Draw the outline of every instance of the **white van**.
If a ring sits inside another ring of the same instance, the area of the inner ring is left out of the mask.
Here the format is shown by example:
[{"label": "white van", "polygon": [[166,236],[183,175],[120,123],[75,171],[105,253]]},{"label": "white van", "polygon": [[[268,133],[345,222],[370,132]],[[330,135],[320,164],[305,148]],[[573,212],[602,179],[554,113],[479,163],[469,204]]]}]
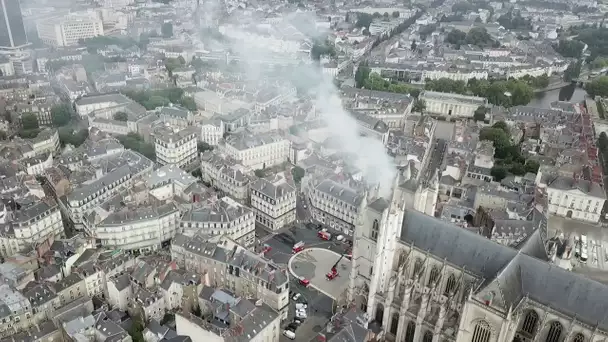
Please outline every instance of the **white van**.
[{"label": "white van", "polygon": [[284,330],[283,333],[283,335],[292,340],[294,340],[296,336],[294,332],[289,330]]},{"label": "white van", "polygon": [[296,303],[296,310],[305,310],[307,309],[307,305],[302,303]]}]

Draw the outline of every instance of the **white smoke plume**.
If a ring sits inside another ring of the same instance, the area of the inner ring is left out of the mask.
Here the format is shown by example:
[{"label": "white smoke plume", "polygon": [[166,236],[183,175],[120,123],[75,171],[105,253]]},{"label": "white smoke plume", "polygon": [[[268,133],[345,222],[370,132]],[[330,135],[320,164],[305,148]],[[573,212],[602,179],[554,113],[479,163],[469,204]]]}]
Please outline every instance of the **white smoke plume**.
[{"label": "white smoke plume", "polygon": [[[344,162],[348,165],[361,171],[368,186],[379,186],[381,195],[389,195],[396,173],[396,167],[388,155],[382,142],[374,138],[361,136],[357,122],[352,115],[343,107],[339,92],[331,77],[323,73],[321,66],[311,62],[291,66],[280,76],[284,81],[294,83],[299,89],[306,89],[312,98],[317,112],[326,124],[331,135],[337,142],[343,153],[349,156]],[[260,60],[276,58],[281,58],[277,51],[265,46],[256,45],[245,39],[231,40],[227,49],[240,56],[245,60]],[[302,17],[291,13],[286,21],[298,27],[300,32],[305,32],[308,37],[321,35],[308,16]],[[270,74],[264,67],[253,64],[248,64],[241,69],[249,80],[263,80],[267,78],[276,78],[276,73]],[[232,23],[230,30],[239,29],[244,33],[249,31],[247,27],[264,27],[265,24],[250,24],[246,27],[238,23]]]}]

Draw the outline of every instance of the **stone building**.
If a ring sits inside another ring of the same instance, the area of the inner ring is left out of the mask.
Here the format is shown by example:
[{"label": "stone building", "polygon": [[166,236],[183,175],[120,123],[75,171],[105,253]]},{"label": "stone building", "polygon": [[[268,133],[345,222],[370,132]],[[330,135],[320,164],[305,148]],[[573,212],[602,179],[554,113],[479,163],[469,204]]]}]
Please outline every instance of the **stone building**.
[{"label": "stone building", "polygon": [[410,209],[413,196],[407,188],[397,186],[389,202],[383,198],[364,200],[360,208],[353,251],[353,263],[348,294],[350,303],[367,312],[368,328],[379,333],[379,337],[388,341],[427,342],[469,341],[478,342],[591,342],[604,341],[608,336],[608,287],[583,276],[552,265],[545,246],[546,237],[545,226],[541,227],[514,248],[502,245],[452,224]]}]

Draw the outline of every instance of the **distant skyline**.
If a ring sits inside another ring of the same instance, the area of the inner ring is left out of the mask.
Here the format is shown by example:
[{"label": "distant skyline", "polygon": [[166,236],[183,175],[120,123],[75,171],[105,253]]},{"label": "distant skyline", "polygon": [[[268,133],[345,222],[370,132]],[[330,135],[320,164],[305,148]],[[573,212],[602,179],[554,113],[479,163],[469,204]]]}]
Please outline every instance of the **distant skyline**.
[{"label": "distant skyline", "polygon": [[27,36],[25,30],[19,0],[0,0],[0,48],[17,48],[28,44]]}]

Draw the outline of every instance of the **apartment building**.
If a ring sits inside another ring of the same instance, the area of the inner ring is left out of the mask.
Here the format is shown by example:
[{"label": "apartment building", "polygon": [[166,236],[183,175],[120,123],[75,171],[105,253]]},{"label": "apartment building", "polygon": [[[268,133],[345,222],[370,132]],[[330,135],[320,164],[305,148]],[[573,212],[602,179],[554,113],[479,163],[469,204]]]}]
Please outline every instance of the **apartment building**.
[{"label": "apartment building", "polygon": [[40,154],[47,153],[51,153],[55,154],[59,151],[60,145],[59,137],[57,129],[49,128],[44,128],[34,139],[27,139],[27,141],[31,147],[35,155]]},{"label": "apartment building", "polygon": [[102,20],[91,14],[71,14],[61,17],[57,17],[41,20],[37,24],[37,31],[39,36],[43,43],[56,47],[77,45],[80,39],[85,39],[104,35],[103,24]]},{"label": "apartment building", "polygon": [[33,157],[26,158],[20,161],[20,164],[24,166],[28,175],[40,175],[44,173],[46,169],[53,167],[53,155],[47,152]]},{"label": "apartment building", "polygon": [[220,342],[238,340],[257,342],[278,342],[281,334],[281,316],[274,310],[267,305],[259,305],[247,299],[232,294],[228,291],[204,286],[198,296],[199,306],[203,315],[211,318],[207,321],[188,313],[176,314],[176,329],[178,334],[190,336],[193,342]]},{"label": "apartment building", "polygon": [[245,173],[245,168],[230,157],[215,151],[206,151],[200,155],[201,163],[201,172],[203,180],[224,193],[240,201],[245,201],[248,197],[250,180]]},{"label": "apartment building", "polygon": [[606,200],[606,195],[604,189],[600,184],[581,179],[575,179],[571,177],[542,175],[540,187],[546,187],[548,202],[548,212],[555,215],[582,221],[597,223],[600,219],[602,210]]},{"label": "apartment building", "polygon": [[32,317],[32,306],[30,300],[14,288],[7,284],[0,284],[0,305],[5,309],[0,311],[0,336],[6,337],[28,328],[33,324]]},{"label": "apartment building", "polygon": [[59,204],[63,206],[62,208],[70,218],[77,230],[84,229],[83,220],[84,215],[112,196],[123,190],[128,188],[139,178],[149,174],[152,170],[154,163],[139,153],[130,150],[126,150],[119,153],[113,154],[107,157],[96,160],[91,164],[96,170],[95,178],[87,182],[82,183],[78,185],[72,185],[72,190]]},{"label": "apartment building", "polygon": [[255,214],[251,209],[237,202],[233,199],[229,197],[224,197],[219,200],[207,204],[201,208],[195,208],[188,211],[182,216],[179,229],[182,234],[189,236],[193,236],[199,234],[213,236],[219,235],[228,237],[244,247],[251,247],[255,242]]},{"label": "apartment building", "polygon": [[162,293],[155,291],[151,291],[142,287],[136,286],[134,295],[133,300],[130,304],[130,307],[135,308],[139,308],[143,314],[143,318],[145,321],[154,320],[161,321],[165,313],[166,309],[164,298]]},{"label": "apartment building", "polygon": [[203,284],[208,286],[215,285],[224,287],[238,296],[251,297],[260,299],[273,309],[280,312],[282,317],[286,317],[289,300],[289,275],[287,271],[278,267],[270,261],[248,250],[244,247],[225,237],[204,238],[199,235],[192,237],[179,234],[172,240],[171,251],[172,259],[177,262],[178,266],[189,271],[206,275]]},{"label": "apartment building", "polygon": [[64,229],[60,211],[56,202],[50,198],[45,200],[27,204],[19,205],[19,208],[11,209],[7,205],[3,205],[0,211],[0,255],[5,256],[9,256],[29,246],[45,241],[50,238],[58,238],[64,236]]},{"label": "apartment building", "polygon": [[164,126],[156,129],[154,133],[155,150],[157,161],[162,165],[175,165],[179,167],[184,167],[194,162],[197,156],[197,140],[198,132],[192,127],[181,129]]},{"label": "apartment building", "polygon": [[200,140],[212,146],[218,145],[220,141],[223,137],[224,131],[224,122],[220,119],[212,119],[206,122],[201,122],[200,125],[201,129]]},{"label": "apartment building", "polygon": [[313,217],[318,221],[327,225],[336,230],[340,231],[349,236],[353,236],[355,226],[359,211],[359,207],[363,201],[364,195],[349,187],[331,180],[323,180],[312,188],[308,193],[311,204],[311,212]]},{"label": "apartment building", "polygon": [[218,148],[221,152],[226,154],[236,160],[241,164],[251,169],[262,169],[283,163],[287,161],[289,156],[290,141],[282,137],[278,133],[272,132],[255,135],[244,132],[230,135],[218,144]]},{"label": "apartment building", "polygon": [[87,231],[91,233],[101,244],[105,248],[146,251],[159,249],[163,243],[169,240],[175,235],[179,222],[180,213],[175,203],[171,202],[166,204],[158,205],[127,206],[118,211],[109,211],[99,215],[102,210],[98,209],[93,211],[85,217],[84,223]]},{"label": "apartment building", "polygon": [[122,311],[126,311],[129,303],[133,297],[133,292],[130,279],[128,274],[123,273],[111,278],[107,280],[107,290],[108,294],[107,298],[108,302],[112,307],[117,308]]},{"label": "apartment building", "polygon": [[251,207],[255,210],[256,221],[267,229],[271,231],[277,230],[295,221],[296,217],[296,199],[297,197],[295,189],[290,185],[284,182],[275,184],[265,179],[259,179],[250,185],[251,191],[250,190]]}]

